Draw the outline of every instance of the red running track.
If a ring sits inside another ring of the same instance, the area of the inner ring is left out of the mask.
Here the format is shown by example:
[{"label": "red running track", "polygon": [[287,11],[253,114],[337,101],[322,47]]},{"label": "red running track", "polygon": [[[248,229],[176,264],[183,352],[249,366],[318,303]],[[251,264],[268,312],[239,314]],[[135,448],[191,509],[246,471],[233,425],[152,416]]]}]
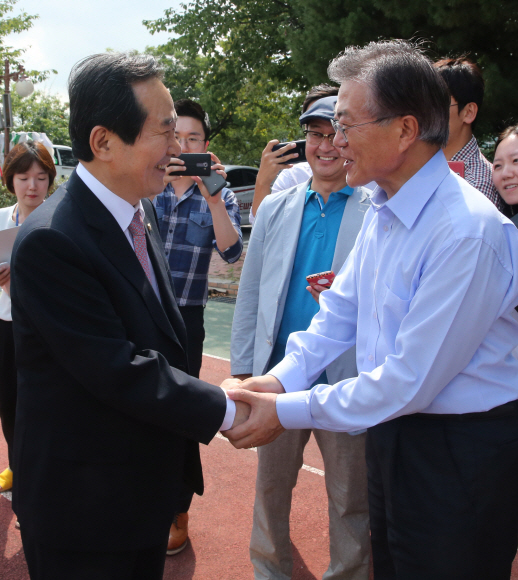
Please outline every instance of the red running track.
[{"label": "red running track", "polygon": [[[201,446],[202,460],[204,467],[206,490],[203,497],[195,496],[190,512],[190,543],[185,551],[166,560],[164,580],[252,580],[253,574],[248,555],[248,545],[251,527],[257,457],[255,452],[248,450],[236,451],[225,439],[215,438],[208,447]],[[323,466],[316,444],[312,438],[307,447],[303,462],[314,471],[301,470],[293,501],[291,523],[294,558],[295,563],[293,580],[319,580],[327,567],[328,561],[328,533],[327,506],[324,479],[320,473]],[[14,526],[16,519],[12,511],[10,501],[0,496],[0,580],[29,580],[19,533]],[[229,362],[205,355],[201,378],[217,384],[229,375]],[[7,464],[6,442],[0,441],[0,470]],[[511,580],[518,580],[518,560],[515,560]]]}]

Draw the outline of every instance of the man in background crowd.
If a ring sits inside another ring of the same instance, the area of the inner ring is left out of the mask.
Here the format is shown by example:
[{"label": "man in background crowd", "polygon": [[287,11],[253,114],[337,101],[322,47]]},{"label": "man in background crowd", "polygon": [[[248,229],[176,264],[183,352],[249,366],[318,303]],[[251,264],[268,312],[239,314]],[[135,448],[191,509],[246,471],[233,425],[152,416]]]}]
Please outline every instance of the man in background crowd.
[{"label": "man in background crowd", "polygon": [[[165,189],[154,201],[159,223],[160,233],[171,272],[177,303],[187,330],[187,352],[190,374],[198,379],[202,363],[203,344],[205,336],[204,321],[204,311],[208,295],[208,275],[211,257],[214,247],[225,262],[234,263],[240,258],[243,248],[239,207],[234,193],[227,187],[212,197],[201,191],[197,183],[190,176],[173,177],[174,170],[181,166],[170,166],[165,181],[170,180]],[[174,104],[177,117],[175,135],[181,146],[182,153],[205,153],[209,144],[210,124],[208,115],[200,105],[188,99],[181,99]],[[188,535],[188,512],[193,494],[192,490],[186,489],[178,512],[171,527],[167,555],[173,555],[186,548]]]},{"label": "man in background crowd", "polygon": [[478,65],[464,58],[446,58],[438,61],[433,65],[439,72],[446,83],[450,94],[449,139],[443,150],[448,161],[460,161],[464,163],[464,178],[474,187],[480,191],[500,209],[502,208],[502,200],[493,183],[492,176],[492,165],[481,152],[473,133],[478,114],[482,106],[485,86],[482,72]]},{"label": "man in background crowd", "polygon": [[[231,343],[231,373],[241,379],[264,373],[283,359],[289,334],[306,329],[318,308],[319,292],[326,288],[317,285],[316,289],[307,287],[306,276],[328,270],[339,271],[353,246],[369,204],[362,188],[347,187],[347,172],[339,151],[333,144],[335,132],[331,123],[337,96],[320,99],[299,118],[306,137],[306,154],[312,177],[295,186],[266,198],[256,219],[242,273],[233,324]],[[313,432],[324,461],[329,514],[330,566],[324,576],[324,580],[368,580],[369,534],[365,453],[365,433],[353,435],[316,429]],[[290,580],[293,564],[289,524],[292,494],[303,460],[303,453],[312,429],[285,431],[276,441],[258,449],[259,460],[250,551],[255,580]],[[327,367],[316,382],[332,382],[357,375],[355,353],[353,349]]]},{"label": "man in background crowd", "polygon": [[[310,178],[312,174],[310,165],[306,161],[296,162],[298,154],[289,153],[295,146],[292,141],[277,151],[272,151],[273,146],[280,142],[276,139],[269,141],[262,154],[260,166],[255,185],[254,197],[249,219],[252,225],[259,207],[265,197],[271,193],[276,193],[305,182]],[[326,83],[310,88],[302,105],[302,115],[320,99],[338,95],[338,87]],[[293,164],[288,163],[294,160]]]}]

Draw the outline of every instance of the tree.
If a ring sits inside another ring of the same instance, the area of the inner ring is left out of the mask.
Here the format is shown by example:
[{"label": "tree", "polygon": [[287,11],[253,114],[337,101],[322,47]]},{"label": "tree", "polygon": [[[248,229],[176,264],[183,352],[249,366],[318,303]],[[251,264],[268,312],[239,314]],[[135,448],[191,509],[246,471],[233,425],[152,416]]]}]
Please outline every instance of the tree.
[{"label": "tree", "polygon": [[[31,28],[35,19],[39,17],[38,15],[30,15],[23,11],[16,16],[10,16],[19,0],[0,0],[0,62],[2,65],[6,58],[9,60],[12,70],[16,70],[18,66],[24,64],[22,58],[25,49],[16,49],[6,45],[6,38],[9,34],[16,33],[20,33]],[[27,70],[26,75],[35,82],[41,82],[47,78],[55,70],[49,71],[45,71]]]},{"label": "tree", "polygon": [[[225,114],[220,112],[218,118],[228,118],[227,124],[221,128],[221,137],[236,131],[239,121],[236,112],[242,104],[243,94],[253,93],[256,97],[261,86],[264,92],[255,102],[260,106],[274,95],[300,102],[301,94],[312,85],[327,81],[327,65],[345,46],[366,44],[370,41],[385,38],[425,39],[425,46],[432,59],[467,54],[482,66],[486,81],[486,98],[477,127],[478,135],[496,133],[518,110],[518,68],[515,63],[518,52],[518,3],[514,0],[450,0],[419,1],[387,0],[294,0],[225,0],[215,3],[210,0],[194,0],[180,11],[166,10],[163,18],[153,21],[143,21],[151,32],[168,31],[176,35],[163,50],[190,64],[197,60],[204,68],[196,72],[197,94],[204,100],[208,94],[219,107],[225,106]],[[295,104],[290,108],[295,116],[297,109]]]},{"label": "tree", "polygon": [[71,145],[68,128],[69,120],[69,113],[68,104],[62,103],[58,97],[36,91],[29,97],[21,99],[14,92],[12,95],[14,120],[15,126],[13,130],[17,132],[24,131],[28,131],[45,132],[53,144]]}]

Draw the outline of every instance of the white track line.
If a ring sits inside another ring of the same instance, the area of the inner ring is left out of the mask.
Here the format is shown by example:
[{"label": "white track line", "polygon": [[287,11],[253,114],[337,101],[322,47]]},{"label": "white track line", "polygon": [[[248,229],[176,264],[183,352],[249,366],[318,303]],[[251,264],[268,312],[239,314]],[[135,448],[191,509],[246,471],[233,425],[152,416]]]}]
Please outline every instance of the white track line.
[{"label": "white track line", "polygon": [[[303,464],[302,469],[320,476],[324,476],[325,472],[322,470]],[[224,440],[230,443],[227,438],[222,435],[219,431],[216,435],[217,438]],[[254,447],[249,449],[249,451],[257,452],[257,448]]]},{"label": "white track line", "polygon": [[204,356],[228,362],[230,362],[230,359],[225,358],[214,355],[209,354],[205,353],[203,353],[203,357]]}]

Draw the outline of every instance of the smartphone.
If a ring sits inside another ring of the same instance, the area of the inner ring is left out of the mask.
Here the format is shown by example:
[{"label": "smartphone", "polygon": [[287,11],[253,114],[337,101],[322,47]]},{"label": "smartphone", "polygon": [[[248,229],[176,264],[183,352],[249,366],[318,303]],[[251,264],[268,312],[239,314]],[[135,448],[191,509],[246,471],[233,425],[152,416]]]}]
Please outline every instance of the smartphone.
[{"label": "smartphone", "polygon": [[[210,176],[211,172],[211,157],[209,153],[183,153],[177,157],[185,162],[185,171],[175,171],[178,175],[185,176]],[[171,163],[169,166],[181,167]]]},{"label": "smartphone", "polygon": [[275,151],[285,146],[289,143],[295,143],[296,147],[281,155],[281,157],[294,153],[298,153],[298,157],[286,161],[281,164],[294,164],[306,161],[306,155],[305,151],[306,147],[306,140],[299,140],[290,142],[280,143],[272,147],[272,151]]},{"label": "smartphone", "polygon": [[307,276],[306,279],[310,286],[318,285],[323,286],[330,289],[332,283],[335,278],[335,275],[333,271],[327,271]]},{"label": "smartphone", "polygon": [[[210,171],[210,173],[208,176],[202,175],[200,177],[209,192],[210,196],[214,196],[220,191],[227,185],[226,179],[215,171]],[[212,166],[215,163],[211,162]]]},{"label": "smartphone", "polygon": [[465,165],[464,161],[449,161],[448,164],[451,170],[458,174],[460,177],[464,178],[465,174]]}]

